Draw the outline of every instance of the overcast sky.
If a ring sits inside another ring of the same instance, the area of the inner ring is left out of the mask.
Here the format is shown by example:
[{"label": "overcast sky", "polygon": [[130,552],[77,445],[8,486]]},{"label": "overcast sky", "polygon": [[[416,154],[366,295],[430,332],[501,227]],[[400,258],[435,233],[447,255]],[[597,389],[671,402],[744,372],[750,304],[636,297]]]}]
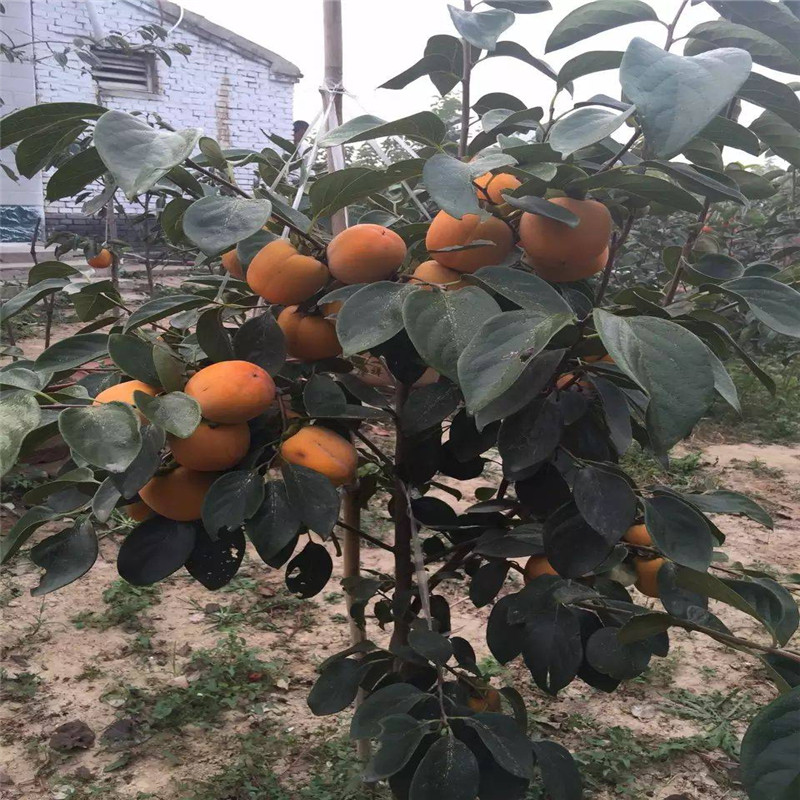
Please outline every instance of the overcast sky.
[{"label": "overcast sky", "polygon": [[[399,91],[376,89],[379,85],[410,66],[422,56],[426,41],[432,34],[455,34],[445,0],[343,0],[344,86],[355,98],[345,98],[344,119],[368,113],[390,120],[429,108],[437,93],[427,76]],[[183,0],[184,6],[276,52],[295,63],[305,75],[295,90],[295,117],[311,121],[320,110],[319,89],[323,76],[322,0],[261,0]],[[552,0],[553,10],[533,15],[517,15],[515,23],[500,39],[513,39],[558,70],[566,61],[587,50],[624,50],[631,38],[637,34],[663,46],[666,34],[664,26],[654,22],[634,24],[608,31],[544,56],[545,42],[554,25],[570,11],[585,4],[585,0]],[[529,106],[548,106],[554,87],[552,81],[530,66],[505,56],[478,65],[473,73],[472,101],[489,91],[505,91],[520,98]],[[576,82],[575,99],[585,99],[600,92],[619,97],[619,84],[613,71],[583,77]],[[706,3],[687,6],[677,30],[680,37],[698,23],[718,17]],[[681,0],[652,0],[651,5],[663,20],[670,22]],[[740,120],[746,124],[758,113],[750,107]],[[786,77],[758,68],[778,79]],[[682,52],[682,44],[676,44],[676,52]],[[565,105],[570,97],[562,92]]]}]

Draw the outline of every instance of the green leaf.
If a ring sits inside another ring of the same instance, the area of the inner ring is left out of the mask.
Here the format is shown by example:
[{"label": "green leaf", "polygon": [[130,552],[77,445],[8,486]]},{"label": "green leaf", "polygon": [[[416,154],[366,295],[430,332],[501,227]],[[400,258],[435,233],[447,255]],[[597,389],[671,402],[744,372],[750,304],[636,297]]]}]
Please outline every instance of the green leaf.
[{"label": "green leaf", "polygon": [[265,494],[263,477],[256,471],[235,470],[221,475],[210,487],[203,502],[202,511],[203,524],[212,539],[217,537],[221,531],[238,529],[259,510]]},{"label": "green leaf", "polygon": [[757,31],[781,44],[797,57],[800,39],[800,21],[798,21],[797,12],[790,9],[788,3],[776,3],[765,0],[728,0],[721,2],[717,1],[712,4],[715,10],[731,22],[748,27]]},{"label": "green leaf", "polygon": [[215,307],[202,313],[198,319],[195,331],[198,343],[208,358],[214,362],[218,362],[235,359],[235,355],[230,336],[223,323],[223,315],[227,310],[222,307]]},{"label": "green leaf", "polygon": [[800,292],[787,285],[766,277],[753,276],[739,278],[722,284],[723,288],[734,292],[745,300],[754,316],[769,328],[790,337],[800,338]]},{"label": "green leaf", "polygon": [[385,170],[377,170],[364,167],[350,167],[327,174],[313,182],[309,191],[309,197],[315,218],[328,216],[349,205],[362,201],[371,195],[420,174],[424,163],[422,159],[412,158],[389,165]]},{"label": "green leaf", "polygon": [[629,44],[620,68],[620,79],[624,93],[637,107],[637,117],[642,127],[647,144],[657,158],[669,158],[678,153],[713,120],[719,112],[736,94],[749,75],[752,61],[747,51],[730,48],[717,50],[691,57],[684,57],[669,53],[637,36]]},{"label": "green leaf", "polygon": [[533,760],[529,739],[512,718],[498,713],[482,712],[466,718],[462,721],[474,730],[499,766],[504,770],[520,778],[530,778],[533,770]]},{"label": "green leaf", "polygon": [[34,395],[26,390],[4,392],[0,406],[0,427],[3,433],[0,443],[0,476],[5,475],[16,463],[25,436],[38,426],[41,418],[41,410]]},{"label": "green leaf", "polygon": [[685,275],[688,282],[694,285],[700,285],[708,283],[719,284],[741,277],[744,273],[744,266],[736,259],[721,253],[704,253],[693,263],[686,266]]},{"label": "green leaf", "polygon": [[201,136],[198,141],[198,147],[208,161],[209,165],[217,169],[224,171],[228,169],[228,162],[218,142],[212,138],[205,136]]},{"label": "green leaf", "polygon": [[719,148],[711,142],[700,137],[695,137],[683,148],[682,155],[686,157],[692,164],[708,168],[719,171],[723,169],[722,157]]},{"label": "green leaf", "polygon": [[138,409],[148,420],[174,435],[180,438],[187,438],[196,430],[201,420],[201,411],[199,403],[192,397],[180,391],[174,391],[164,395],[153,397],[143,392],[136,390],[134,394],[134,402]]},{"label": "green leaf", "polygon": [[507,267],[489,266],[477,270],[472,276],[472,280],[520,307],[543,315],[563,313],[572,314],[572,309],[560,294],[549,284],[535,274]]},{"label": "green leaf", "polygon": [[15,155],[15,159],[18,172],[26,178],[31,178],[40,171],[52,165],[54,159],[63,153],[88,126],[85,122],[72,119],[63,121],[37,133],[25,138],[18,146]]},{"label": "green leaf", "polygon": [[409,436],[414,436],[434,426],[439,424],[456,411],[460,401],[460,394],[457,387],[446,382],[439,382],[415,389],[411,392],[401,411],[400,420],[403,431]]},{"label": "green leaf", "polygon": [[158,321],[170,316],[174,316],[179,312],[199,307],[209,303],[208,299],[198,295],[184,294],[165,295],[146,302],[130,315],[124,326],[124,331],[127,332],[143,325]]},{"label": "green leaf", "polygon": [[106,167],[95,147],[88,147],[63,163],[59,167],[48,179],[46,190],[46,200],[53,201],[74,196],[88,185],[98,179],[106,173]]},{"label": "green leaf", "polygon": [[432,53],[424,56],[413,65],[384,83],[377,88],[398,90],[404,88],[414,81],[423,76],[430,75],[433,81],[433,76],[437,75],[440,80],[443,76],[447,76],[448,92],[458,82],[459,76],[451,70],[452,62],[444,53]]},{"label": "green leaf", "polygon": [[380,724],[383,719],[394,714],[403,713],[409,710],[427,696],[416,687],[406,683],[397,683],[384,686],[369,694],[355,712],[351,720],[350,729],[350,738],[357,739],[376,738],[380,733],[381,728]]},{"label": "green leaf", "polygon": [[653,446],[657,452],[666,452],[678,441],[688,435],[708,408],[713,398],[714,378],[707,349],[704,343],[693,334],[671,321],[650,317],[621,318],[597,308],[594,312],[595,324],[604,345],[618,367],[645,391],[649,398],[646,419]]},{"label": "green leaf", "polygon": [[580,221],[576,215],[567,209],[544,198],[531,195],[519,197],[504,193],[503,197],[506,202],[516,208],[560,222],[571,228],[576,228]]},{"label": "green leaf", "polygon": [[472,413],[481,410],[515,383],[525,369],[528,361],[542,351],[557,333],[573,321],[572,313],[563,312],[547,315],[526,310],[501,313],[491,318],[478,328],[474,337],[459,357],[458,366],[459,382],[465,397],[468,410]]},{"label": "green leaf", "polygon": [[3,117],[0,127],[0,149],[3,149],[45,129],[67,120],[85,120],[96,119],[107,111],[104,107],[86,103],[63,102],[41,104],[15,111]]},{"label": "green leaf", "polygon": [[74,267],[59,261],[45,261],[34,265],[29,269],[28,276],[28,285],[32,286],[37,283],[50,279],[59,278],[68,278],[74,276],[80,276],[81,272]]},{"label": "green leaf", "polygon": [[87,519],[76,523],[71,527],[45,539],[34,546],[31,550],[30,557],[34,564],[46,571],[38,586],[31,590],[31,595],[38,597],[59,589],[73,582],[89,571],[96,561],[99,551],[97,537],[92,526]]},{"label": "green leaf", "polygon": [[656,547],[674,562],[704,573],[711,563],[714,543],[708,523],[703,515],[691,505],[672,495],[660,495],[644,500],[645,523]]},{"label": "green leaf", "polygon": [[278,374],[286,359],[286,349],[285,338],[282,331],[273,315],[268,311],[243,323],[233,338],[233,348],[238,358],[256,364],[272,375]]},{"label": "green leaf", "polygon": [[[687,191],[704,196],[713,201],[720,201],[732,200],[746,206],[747,199],[738,189],[709,176],[690,165],[655,160],[653,161],[646,161],[641,165],[656,169],[670,176]],[[713,172],[723,179],[725,175]]]},{"label": "green leaf", "polygon": [[46,506],[35,506],[24,513],[0,540],[0,564],[5,564],[13,557],[37,529],[59,516],[53,509]]},{"label": "green leaf", "polygon": [[326,538],[332,530],[338,518],[340,499],[335,487],[325,475],[305,467],[284,463],[282,467],[288,501],[295,515],[311,530]]},{"label": "green leaf", "polygon": [[500,312],[500,307],[490,295],[476,287],[466,287],[456,291],[416,291],[406,295],[402,310],[404,324],[413,344],[426,363],[440,373],[454,381],[458,379],[458,358],[472,338],[478,326]]},{"label": "green leaf", "polygon": [[547,0],[484,0],[485,4],[493,8],[505,9],[513,12],[517,14],[529,14],[538,13],[552,9],[551,3]]},{"label": "green leaf", "polygon": [[694,55],[716,48],[732,47],[746,50],[751,56],[754,62],[775,70],[796,74],[800,74],[800,62],[792,52],[774,39],[759,32],[751,27],[722,20],[701,23],[690,30],[687,35],[688,41],[684,49],[684,55]]},{"label": "green leaf", "polygon": [[626,168],[620,167],[585,178],[570,182],[570,188],[585,190],[597,188],[618,189],[635,196],[679,210],[698,212],[702,209],[701,203],[685,190],[668,181],[652,176],[631,172]]},{"label": "green leaf", "polygon": [[747,128],[723,116],[718,115],[701,131],[700,135],[720,146],[728,146],[739,149],[756,156],[760,154],[760,146],[757,137]]},{"label": "green leaf", "polygon": [[4,323],[20,312],[42,299],[60,290],[69,284],[69,280],[62,278],[50,278],[29,286],[3,302],[0,308],[0,323]]},{"label": "green leaf", "polygon": [[626,112],[616,113],[605,109],[593,107],[582,107],[559,119],[551,128],[548,135],[548,141],[552,147],[564,156],[570,155],[576,151],[596,143],[609,136],[623,124],[635,112],[635,107],[631,106]]},{"label": "green leaf", "polygon": [[69,447],[88,463],[115,473],[123,472],[135,459],[140,449],[142,443],[138,416],[131,406],[125,403],[115,401],[94,406],[64,409],[59,417],[59,430]]},{"label": "green leaf", "polygon": [[559,71],[556,85],[559,89],[564,88],[570,83],[580,77],[602,71],[618,69],[621,63],[624,53],[620,51],[592,51],[582,53],[566,62]]},{"label": "green leaf", "polygon": [[80,467],[58,475],[55,479],[35,487],[23,495],[23,501],[26,505],[31,506],[44,502],[51,495],[72,487],[81,486],[93,491],[98,485],[94,478],[94,472],[88,467]]},{"label": "green leaf", "polygon": [[742,411],[736,387],[729,373],[720,359],[709,349],[709,355],[714,375],[714,385],[715,391],[740,415]]},{"label": "green leaf", "polygon": [[751,800],[790,800],[797,797],[797,791],[800,787],[800,761],[796,758],[800,745],[800,686],[782,695],[760,711],[752,721],[742,741],[740,755],[740,766],[743,783]]},{"label": "green leaf", "polygon": [[[730,168],[726,169],[726,175],[734,180],[746,197],[751,200],[766,199],[776,194],[778,190],[769,180],[754,172],[742,169]],[[798,147],[800,150],[800,136],[798,136]]]},{"label": "green leaf", "polygon": [[171,348],[162,342],[158,342],[153,347],[152,356],[154,365],[159,378],[158,383],[167,392],[182,390],[186,382],[184,362],[180,360]]},{"label": "green leaf", "polygon": [[403,303],[410,292],[425,290],[387,281],[380,281],[365,286],[352,295],[345,303],[337,314],[336,331],[343,348],[343,354],[347,356],[366,351],[390,339],[403,329]]},{"label": "green leaf", "polygon": [[424,183],[431,197],[440,208],[455,218],[460,219],[467,214],[480,214],[481,210],[479,205],[475,188],[472,182],[472,171],[469,165],[451,156],[441,153],[436,153],[425,162],[422,175]]},{"label": "green leaf", "polygon": [[455,27],[461,37],[478,49],[490,51],[494,50],[499,36],[513,24],[515,18],[513,12],[503,9],[495,9],[483,12],[474,12],[459,9],[448,4],[448,11]]},{"label": "green leaf", "polygon": [[56,342],[39,355],[35,362],[35,369],[39,371],[61,371],[77,367],[106,355],[108,351],[108,335],[104,333],[89,333],[87,334],[79,334]]},{"label": "green leaf", "polygon": [[272,209],[271,201],[237,197],[217,196],[207,196],[193,203],[183,214],[183,230],[186,236],[206,253],[212,255],[219,253],[260,230],[269,219]]},{"label": "green leaf", "polygon": [[774,153],[787,161],[794,167],[800,167],[800,133],[798,133],[798,126],[793,126],[777,115],[769,111],[765,111],[755,120],[751,123],[750,128]]},{"label": "green leaf", "polygon": [[116,110],[109,110],[97,121],[94,132],[94,144],[102,160],[128,199],[132,200],[154,187],[156,183],[174,167],[180,164],[191,155],[199,139],[201,131],[197,128],[190,128],[178,131],[155,130],[141,118]]},{"label": "green leaf", "polygon": [[333,714],[341,712],[355,700],[364,671],[369,665],[350,658],[344,658],[333,661],[321,674],[315,682],[307,698],[308,705],[313,714],[317,716]]},{"label": "green leaf", "polygon": [[371,782],[390,777],[403,768],[410,759],[427,731],[429,723],[425,721],[418,721],[406,713],[398,713],[384,718],[381,722],[381,732],[378,738],[380,748],[373,756],[366,768],[363,779]]},{"label": "green leaf", "polygon": [[774,522],[769,513],[760,505],[745,495],[729,490],[715,490],[697,494],[683,494],[684,498],[702,511],[708,513],[743,515],[769,529],[774,529]]},{"label": "green leaf", "polygon": [[657,21],[658,17],[650,6],[638,0],[597,0],[579,7],[568,14],[555,27],[548,38],[545,48],[546,53],[565,47],[610,29],[637,22]]},{"label": "green leaf", "polygon": [[108,338],[108,352],[113,361],[126,375],[151,385],[160,386],[160,380],[153,361],[153,344],[135,335],[111,333]]},{"label": "green leaf", "polygon": [[294,539],[302,521],[292,508],[288,499],[285,484],[281,481],[268,481],[264,487],[264,499],[259,509],[245,524],[245,530],[261,559],[268,564]]},{"label": "green leaf", "polygon": [[552,80],[557,81],[557,75],[551,66],[544,61],[532,55],[527,49],[515,42],[511,41],[502,41],[497,43],[495,48],[486,54],[485,58],[504,57],[511,57],[523,62],[533,67]]},{"label": "green leaf", "polygon": [[413,800],[473,800],[480,778],[478,762],[469,747],[449,732],[446,736],[438,738],[427,751],[417,767],[411,782],[409,798]]},{"label": "green leaf", "polygon": [[423,627],[412,629],[409,635],[409,644],[411,648],[428,660],[435,664],[442,666],[452,657],[453,651],[452,645],[449,639],[436,631]]},{"label": "green leaf", "polygon": [[796,129],[800,129],[800,100],[790,87],[783,83],[779,82],[758,73],[752,72],[737,94],[742,99],[768,110],[782,119]]},{"label": "green leaf", "polygon": [[326,134],[320,141],[321,146],[330,147],[343,144],[350,144],[390,136],[401,136],[437,147],[444,139],[446,132],[446,125],[435,113],[424,111],[389,122],[370,115],[355,117]]}]

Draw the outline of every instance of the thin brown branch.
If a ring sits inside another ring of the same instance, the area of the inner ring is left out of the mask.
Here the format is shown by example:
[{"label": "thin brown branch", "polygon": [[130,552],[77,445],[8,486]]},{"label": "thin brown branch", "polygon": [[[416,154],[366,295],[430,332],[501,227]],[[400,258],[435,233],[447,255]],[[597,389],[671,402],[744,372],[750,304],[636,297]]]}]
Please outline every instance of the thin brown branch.
[{"label": "thin brown branch", "polygon": [[672,303],[683,275],[685,265],[688,261],[698,237],[707,218],[711,202],[710,198],[706,198],[703,208],[698,216],[696,223],[690,231],[684,244],[676,266],[674,274],[668,286],[665,298],[663,305],[666,306]]},{"label": "thin brown branch", "polygon": [[603,272],[602,278],[597,290],[595,298],[595,306],[599,306],[605,295],[614,267],[617,254],[630,234],[635,217],[631,210],[620,234],[615,233],[612,238],[612,242],[609,248],[609,254],[607,262]]},{"label": "thin brown branch", "polygon": [[[462,38],[461,42],[462,52],[462,72],[461,81],[462,85],[461,102],[461,121],[459,143],[459,158],[463,159],[467,153],[469,126],[470,104],[471,74],[471,44]],[[471,0],[464,0],[464,11],[472,11],[472,6]]]},{"label": "thin brown branch", "polygon": [[336,525],[344,530],[354,533],[366,541],[388,552],[394,552],[392,547],[360,529],[340,520],[337,520]]}]

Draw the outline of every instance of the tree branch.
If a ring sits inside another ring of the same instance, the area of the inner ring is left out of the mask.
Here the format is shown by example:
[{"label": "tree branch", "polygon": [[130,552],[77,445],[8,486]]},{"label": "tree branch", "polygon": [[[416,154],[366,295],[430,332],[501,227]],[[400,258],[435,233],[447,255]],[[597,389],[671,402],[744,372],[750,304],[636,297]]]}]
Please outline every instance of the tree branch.
[{"label": "tree branch", "polygon": [[666,306],[672,303],[684,271],[684,266],[687,263],[697,239],[707,218],[711,202],[709,198],[706,198],[703,208],[698,217],[696,224],[689,234],[684,244],[672,279],[668,286],[665,298],[663,305]]},{"label": "tree branch", "polygon": [[614,234],[610,248],[608,260],[604,269],[602,278],[597,290],[595,298],[595,306],[599,306],[604,297],[606,291],[614,268],[616,257],[619,251],[629,235],[635,218],[631,210],[620,235]]}]

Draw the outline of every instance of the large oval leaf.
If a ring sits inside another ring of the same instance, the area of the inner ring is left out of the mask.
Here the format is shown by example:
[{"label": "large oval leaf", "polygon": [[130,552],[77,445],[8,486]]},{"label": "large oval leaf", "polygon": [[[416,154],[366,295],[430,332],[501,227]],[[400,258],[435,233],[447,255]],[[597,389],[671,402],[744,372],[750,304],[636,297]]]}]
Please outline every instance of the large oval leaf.
[{"label": "large oval leaf", "polygon": [[202,509],[203,524],[211,537],[215,540],[220,530],[233,530],[239,528],[258,511],[264,498],[264,481],[261,475],[254,471],[237,470],[223,474],[212,484],[205,497]]},{"label": "large oval leaf", "polygon": [[733,48],[724,48],[689,57],[683,57],[668,52],[640,37],[635,37],[629,45],[620,66],[620,81],[625,94],[637,107],[637,116],[649,147],[657,157],[668,158],[677,154],[714,119],[719,112],[735,95],[750,74],[752,59],[746,51]]},{"label": "large oval leaf", "polygon": [[402,311],[405,327],[413,344],[426,363],[443,375],[455,381],[458,377],[458,358],[474,335],[477,328],[487,320],[500,312],[500,307],[489,294],[475,287],[466,287],[458,291],[416,291],[406,296]]},{"label": "large oval leaf", "polygon": [[164,175],[191,155],[201,133],[200,129],[192,128],[178,131],[156,130],[141,119],[120,111],[112,110],[106,112],[97,122],[94,132],[94,143],[100,157],[130,201],[152,188]]},{"label": "large oval leaf", "polygon": [[194,549],[196,540],[196,524],[176,522],[156,515],[139,525],[131,531],[121,545],[117,559],[117,569],[122,578],[133,585],[138,586],[150,585],[166,578],[184,565]]},{"label": "large oval leaf", "polygon": [[694,335],[671,321],[650,317],[621,318],[597,308],[594,313],[595,324],[605,347],[618,367],[646,391],[649,397],[646,418],[653,446],[659,452],[664,452],[690,432],[712,402],[714,394],[714,375],[706,346]]},{"label": "large oval leaf", "polygon": [[75,581],[89,570],[95,562],[98,554],[98,541],[94,530],[88,520],[82,520],[69,528],[45,539],[34,546],[30,554],[31,560],[46,571],[38,586],[31,590],[32,596],[40,596],[61,588]]},{"label": "large oval leaf", "polygon": [[206,253],[217,254],[260,230],[270,217],[272,206],[270,201],[237,197],[219,196],[209,196],[194,202],[185,212],[183,218],[183,233]]},{"label": "large oval leaf", "polygon": [[108,335],[104,333],[86,333],[69,337],[56,342],[39,355],[35,363],[35,369],[39,371],[58,371],[70,369],[94,360],[106,355],[108,348]]},{"label": "large oval leaf", "polygon": [[551,146],[565,156],[602,140],[619,128],[635,111],[635,107],[631,106],[628,110],[620,113],[615,113],[605,109],[593,107],[587,107],[579,108],[569,115],[558,120],[549,131],[548,140]]},{"label": "large oval leaf", "polygon": [[131,406],[125,403],[115,401],[94,406],[65,409],[59,417],[59,430],[66,442],[75,453],[89,463],[112,472],[122,472],[134,461],[141,447],[141,436],[138,416]]},{"label": "large oval leaf", "polygon": [[24,390],[9,392],[5,392],[0,403],[0,427],[2,431],[0,438],[0,476],[4,475],[15,465],[23,442],[26,436],[38,426],[41,418],[41,410],[34,395]]},{"label": "large oval leaf", "polygon": [[734,292],[745,300],[754,316],[768,327],[782,334],[800,339],[800,292],[787,285],[766,277],[751,276],[725,282],[722,287]]},{"label": "large oval leaf", "polygon": [[800,786],[800,760],[796,757],[800,749],[800,686],[782,695],[759,712],[753,720],[742,741],[740,756],[742,778],[750,800],[790,800],[797,797],[797,791]]},{"label": "large oval leaf", "polygon": [[196,399],[182,392],[177,391],[155,397],[137,390],[134,394],[134,400],[139,411],[153,423],[179,438],[188,438],[196,430],[201,420],[201,412],[200,405]]},{"label": "large oval leaf", "polygon": [[431,197],[441,209],[459,220],[466,214],[481,214],[476,190],[472,182],[472,171],[469,165],[451,156],[441,153],[437,153],[426,161],[423,171],[423,181]]},{"label": "large oval leaf", "polygon": [[403,329],[403,304],[409,293],[424,290],[387,281],[379,281],[363,287],[349,297],[338,313],[336,323],[336,331],[343,348],[344,355],[348,356],[369,350],[389,340]]}]

